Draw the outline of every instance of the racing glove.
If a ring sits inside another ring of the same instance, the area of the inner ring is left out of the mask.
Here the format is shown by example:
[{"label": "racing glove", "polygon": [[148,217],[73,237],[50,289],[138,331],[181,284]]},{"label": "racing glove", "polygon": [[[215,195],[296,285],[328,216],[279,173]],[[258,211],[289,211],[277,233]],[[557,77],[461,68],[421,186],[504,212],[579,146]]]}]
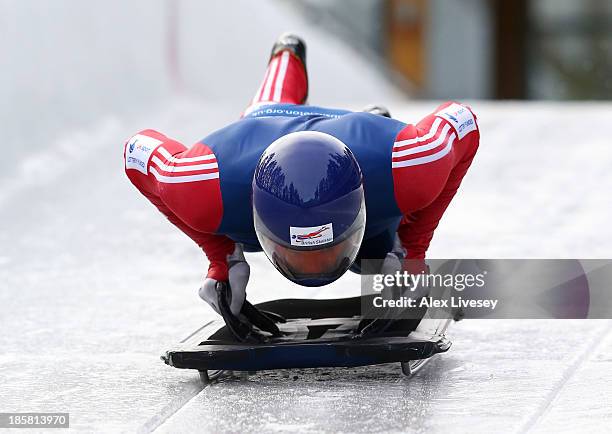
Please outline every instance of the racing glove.
[{"label": "racing glove", "polygon": [[[362,320],[357,329],[357,337],[365,337],[383,334],[396,328],[399,329],[416,328],[420,320],[406,319],[402,319],[401,310],[395,309],[390,309],[378,318],[372,319]],[[407,252],[401,243],[400,239],[396,236],[392,249],[385,257],[381,265],[379,273],[385,275],[395,275],[399,273],[407,272],[411,274],[417,274],[428,270],[424,260],[406,260]],[[409,289],[393,286],[384,289],[382,293],[383,297],[394,299],[399,299],[399,297],[408,294],[404,293]],[[409,294],[412,296],[424,296],[428,289],[421,287],[415,292]]]},{"label": "racing glove", "polygon": [[[227,255],[226,261],[228,269],[228,280],[231,291],[229,295],[229,306],[232,314],[238,316],[241,311],[246,299],[246,289],[250,274],[250,267],[245,259],[242,246],[236,242],[234,250],[231,254]],[[199,296],[211,306],[217,313],[221,314],[218,304],[218,294],[216,289],[218,281],[211,277],[206,277],[203,285],[199,290]]]},{"label": "racing glove", "polygon": [[381,267],[380,274],[394,274],[398,271],[402,271],[403,267],[403,262],[405,258],[407,253],[405,249],[404,249],[398,236],[395,236],[394,244],[391,250],[386,256],[383,262]]},{"label": "racing glove", "polygon": [[[200,297],[210,305],[224,320],[229,330],[239,342],[264,342],[268,338],[252,327],[270,333],[273,337],[282,335],[275,322],[285,322],[284,318],[267,312],[262,312],[246,300],[246,288],[250,274],[250,268],[244,257],[243,250],[241,244],[236,244],[233,252],[226,257],[227,274],[227,281],[219,281],[211,276],[211,270],[220,265],[211,263],[208,275],[199,291]],[[216,274],[213,270],[212,275]]]}]

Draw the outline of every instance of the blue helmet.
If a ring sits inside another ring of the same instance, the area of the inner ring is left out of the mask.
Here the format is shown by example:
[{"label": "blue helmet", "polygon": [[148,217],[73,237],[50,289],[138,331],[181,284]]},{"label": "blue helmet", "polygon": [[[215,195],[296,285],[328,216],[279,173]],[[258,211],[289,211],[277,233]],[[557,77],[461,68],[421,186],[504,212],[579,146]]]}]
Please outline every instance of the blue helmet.
[{"label": "blue helmet", "polygon": [[365,229],[366,217],[362,175],[358,162],[348,147],[340,140],[328,134],[314,131],[302,131],[288,134],[278,139],[269,146],[261,156],[256,168],[253,181],[253,205],[254,225],[259,242],[270,261],[289,280],[304,286],[321,286],[335,281],[352,265],[358,253]]}]

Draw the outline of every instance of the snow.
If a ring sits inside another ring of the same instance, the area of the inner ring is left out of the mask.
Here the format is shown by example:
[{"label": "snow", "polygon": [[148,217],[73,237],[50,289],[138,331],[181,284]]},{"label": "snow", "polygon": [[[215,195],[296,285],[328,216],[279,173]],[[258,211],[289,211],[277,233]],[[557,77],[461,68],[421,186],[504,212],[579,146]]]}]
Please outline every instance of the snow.
[{"label": "snow", "polygon": [[[236,118],[260,78],[271,40],[288,26],[300,30],[306,25],[278,3],[263,3],[264,15],[255,15],[254,3],[245,1],[201,9],[196,2],[183,2],[186,23],[181,38],[194,38],[189,54],[202,47],[201,63],[195,57],[184,78],[187,96],[171,97],[169,78],[152,76],[148,84],[120,74],[121,64],[130,53],[152,54],[150,33],[136,34],[128,45],[118,2],[109,2],[108,11],[96,5],[78,8],[75,1],[31,15],[32,2],[2,2],[3,17],[18,13],[32,21],[34,30],[90,11],[101,27],[119,19],[116,35],[96,40],[97,61],[119,98],[98,109],[95,102],[109,88],[83,84],[83,95],[72,104],[58,91],[54,105],[40,98],[56,111],[33,125],[25,84],[13,81],[36,63],[12,64],[12,74],[0,81],[6,90],[12,81],[11,100],[24,104],[2,112],[12,136],[5,151],[17,162],[0,177],[0,386],[1,411],[68,411],[75,431],[248,432],[260,431],[351,432],[539,432],[606,431],[612,422],[612,322],[607,320],[561,321],[463,321],[449,330],[454,346],[409,381],[399,376],[399,366],[266,372],[244,379],[233,377],[203,389],[196,373],[167,368],[157,356],[214,316],[196,294],[207,263],[195,245],[162,218],[129,183],[122,170],[123,141],[140,128],[153,127],[188,143]],[[609,143],[599,127],[612,117],[612,104],[498,103],[471,101],[483,131],[481,148],[458,196],[443,219],[432,244],[431,257],[608,257],[612,236],[606,228],[611,215],[609,193],[611,183]],[[381,76],[345,47],[308,28],[313,102],[358,109],[367,102],[387,100],[395,117],[412,122],[436,107],[437,102],[398,101]],[[261,255],[247,254],[253,270],[248,297],[254,302],[289,296],[327,298],[357,293],[359,278],[351,274],[326,288],[308,289],[288,284]],[[58,55],[57,62],[75,62],[66,79],[52,67],[49,81],[89,80],[87,63]],[[234,24],[247,27],[253,49],[239,48],[242,58],[229,55],[239,43],[235,32],[222,32],[230,14]],[[124,13],[133,18],[146,9],[144,24],[161,20],[163,3],[143,9],[143,2],[133,2]],[[64,36],[51,32],[45,49],[49,51],[83,33],[66,26]],[[227,87],[228,100],[219,101],[223,75],[239,84]],[[31,76],[29,88],[48,81],[39,71]],[[156,63],[144,55],[136,64],[157,71]],[[33,140],[19,125],[31,125],[34,136],[49,138],[43,143]],[[140,87],[157,89],[148,101]],[[112,54],[122,44],[121,56],[115,61]],[[230,64],[229,73],[218,67]],[[149,29],[137,20],[137,28]]]}]

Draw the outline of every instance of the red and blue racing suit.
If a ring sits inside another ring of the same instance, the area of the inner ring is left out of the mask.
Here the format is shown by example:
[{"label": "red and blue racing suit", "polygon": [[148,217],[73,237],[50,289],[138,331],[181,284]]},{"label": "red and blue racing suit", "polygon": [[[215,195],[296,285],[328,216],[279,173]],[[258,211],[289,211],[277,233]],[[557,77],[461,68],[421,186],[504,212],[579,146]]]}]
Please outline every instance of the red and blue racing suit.
[{"label": "red and blue racing suit", "polygon": [[260,249],[254,229],[251,202],[251,186],[254,170],[260,156],[273,141],[286,134],[298,131],[321,131],[337,137],[351,149],[362,169],[366,204],[366,230],[358,258],[370,259],[383,258],[393,247],[394,240],[398,235],[409,259],[424,259],[435,229],[468,170],[479,144],[479,131],[476,117],[469,107],[455,102],[444,103],[417,123],[411,124],[369,113],[330,109],[302,104],[307,94],[307,74],[300,60],[288,51],[283,51],[271,59],[262,83],[249,107],[239,120],[209,135],[189,148],[157,131],[145,130],[128,139],[124,149],[126,174],[132,182],[170,221],[198,244],[204,251],[210,262],[208,277],[226,281],[228,272],[226,258],[234,249],[235,243],[242,243],[247,251]]}]

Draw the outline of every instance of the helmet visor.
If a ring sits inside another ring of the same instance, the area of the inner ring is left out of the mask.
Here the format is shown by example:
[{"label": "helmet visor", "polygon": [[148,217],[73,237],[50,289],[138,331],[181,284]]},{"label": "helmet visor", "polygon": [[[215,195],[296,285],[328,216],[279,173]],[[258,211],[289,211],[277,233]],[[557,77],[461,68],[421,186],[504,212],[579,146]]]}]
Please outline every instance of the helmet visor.
[{"label": "helmet visor", "polygon": [[255,223],[257,230],[257,236],[264,251],[273,264],[285,277],[294,282],[306,286],[321,286],[333,282],[343,275],[352,264],[357,256],[365,230],[365,208],[362,206],[356,220],[346,232],[341,240],[332,244],[308,248],[298,248],[276,241],[264,230],[260,230],[261,226],[255,212]]}]

